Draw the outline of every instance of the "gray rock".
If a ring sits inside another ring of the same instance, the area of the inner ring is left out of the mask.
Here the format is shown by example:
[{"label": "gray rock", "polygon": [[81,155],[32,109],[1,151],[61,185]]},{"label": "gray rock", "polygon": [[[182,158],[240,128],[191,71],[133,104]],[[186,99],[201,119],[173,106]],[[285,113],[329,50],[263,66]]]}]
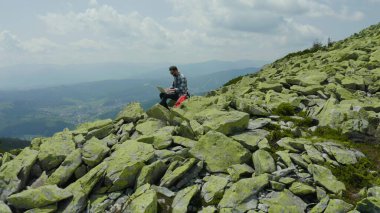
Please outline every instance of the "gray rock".
[{"label": "gray rock", "polygon": [[30,171],[33,165],[37,159],[38,151],[32,150],[29,148],[25,148],[19,155],[12,160],[3,164],[0,168],[0,200],[4,200],[10,195],[17,192],[21,189],[25,187],[25,185],[28,180]]},{"label": "gray rock", "polygon": [[199,190],[199,186],[197,185],[193,185],[179,191],[174,198],[172,205],[172,212],[175,213],[185,213],[188,211],[188,207],[191,200]]},{"label": "gray rock", "polygon": [[272,157],[267,151],[262,150],[258,150],[252,155],[252,159],[255,169],[255,174],[258,175],[265,173],[271,173],[275,171],[276,169],[275,163]]},{"label": "gray rock", "polygon": [[264,174],[250,178],[242,179],[235,183],[228,189],[226,191],[222,199],[218,205],[219,208],[230,208],[235,211],[244,212],[250,210],[256,209],[258,202],[258,193],[266,187],[269,183],[269,179],[267,174]]},{"label": "gray rock", "polygon": [[208,176],[203,179],[207,182],[203,185],[201,192],[201,195],[205,203],[208,205],[218,204],[221,199],[222,199],[224,192],[226,185],[227,187],[228,180],[227,178],[216,176]]},{"label": "gray rock", "polygon": [[331,199],[328,203],[328,205],[326,209],[325,210],[326,213],[344,213],[349,211],[353,209],[354,207],[353,205],[345,202],[345,201],[337,199]]}]

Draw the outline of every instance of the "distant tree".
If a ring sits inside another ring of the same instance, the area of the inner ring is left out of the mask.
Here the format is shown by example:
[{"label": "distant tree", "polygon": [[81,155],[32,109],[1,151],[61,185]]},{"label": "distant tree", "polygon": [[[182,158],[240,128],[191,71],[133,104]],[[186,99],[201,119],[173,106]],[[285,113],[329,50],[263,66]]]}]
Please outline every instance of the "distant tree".
[{"label": "distant tree", "polygon": [[328,37],[327,43],[327,47],[331,47],[333,44],[334,43],[330,37]]},{"label": "distant tree", "polygon": [[314,40],[311,50],[314,51],[316,51],[323,48],[323,44],[317,39],[315,40]]}]

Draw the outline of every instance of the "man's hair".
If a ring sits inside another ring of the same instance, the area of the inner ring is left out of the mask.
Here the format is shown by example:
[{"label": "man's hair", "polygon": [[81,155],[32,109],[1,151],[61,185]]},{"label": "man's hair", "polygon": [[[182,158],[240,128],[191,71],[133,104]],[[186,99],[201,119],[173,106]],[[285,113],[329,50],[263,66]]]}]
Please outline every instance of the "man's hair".
[{"label": "man's hair", "polygon": [[170,66],[169,68],[169,72],[170,71],[174,70],[172,71],[178,71],[177,67],[173,65],[174,66]]}]

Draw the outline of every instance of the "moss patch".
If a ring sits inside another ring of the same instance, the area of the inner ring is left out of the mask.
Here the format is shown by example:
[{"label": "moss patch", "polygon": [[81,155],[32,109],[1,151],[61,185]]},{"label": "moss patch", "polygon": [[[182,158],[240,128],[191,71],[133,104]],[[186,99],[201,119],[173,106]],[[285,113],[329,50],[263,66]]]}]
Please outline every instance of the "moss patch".
[{"label": "moss patch", "polygon": [[277,108],[273,109],[272,113],[276,115],[283,116],[292,116],[296,114],[296,107],[295,107],[289,103],[281,103]]},{"label": "moss patch", "polygon": [[355,203],[362,198],[357,195],[361,188],[376,185],[380,185],[380,179],[376,173],[370,171],[376,170],[376,166],[373,161],[367,158],[362,158],[356,164],[352,165],[343,165],[335,168],[330,166],[332,173],[336,176],[338,180],[343,182],[346,186],[346,190],[343,194],[343,199],[350,203]]}]

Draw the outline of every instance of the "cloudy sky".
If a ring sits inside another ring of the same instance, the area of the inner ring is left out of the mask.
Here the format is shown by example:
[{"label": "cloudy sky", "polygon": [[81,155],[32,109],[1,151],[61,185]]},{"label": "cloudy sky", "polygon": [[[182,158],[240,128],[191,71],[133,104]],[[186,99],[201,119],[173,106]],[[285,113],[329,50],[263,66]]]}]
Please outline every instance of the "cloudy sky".
[{"label": "cloudy sky", "polygon": [[370,25],[380,21],[380,0],[234,0],[64,0],[35,0],[31,1],[19,0],[0,0],[0,67],[18,64],[62,64],[112,62],[169,62],[188,63],[212,60],[267,60],[271,61],[292,51],[310,47],[317,38],[324,43],[329,36],[334,40],[342,39]]}]

